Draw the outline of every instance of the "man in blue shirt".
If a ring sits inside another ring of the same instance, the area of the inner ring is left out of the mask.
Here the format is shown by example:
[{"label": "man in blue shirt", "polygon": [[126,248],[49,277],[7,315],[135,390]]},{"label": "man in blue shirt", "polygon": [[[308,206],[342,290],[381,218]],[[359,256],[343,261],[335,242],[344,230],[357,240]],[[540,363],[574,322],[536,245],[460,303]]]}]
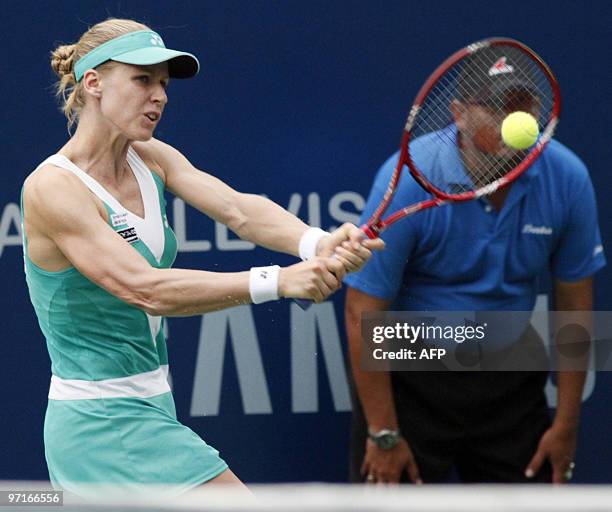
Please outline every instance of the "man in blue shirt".
[{"label": "man in blue shirt", "polygon": [[[586,167],[574,153],[553,139],[536,162],[511,185],[486,198],[429,209],[394,224],[382,236],[386,243],[386,251],[375,254],[361,272],[349,276],[345,315],[355,392],[351,463],[352,481],[397,482],[408,476],[413,483],[445,481],[453,466],[464,482],[562,482],[570,478],[585,372],[558,372],[558,405],[554,419],[550,420],[544,392],[546,372],[366,372],[360,368],[361,313],[365,311],[398,310],[532,311],[536,298],[538,276],[549,270],[553,277],[555,310],[592,310],[592,275],[605,265],[597,220],[594,192]],[[486,106],[455,100],[452,107],[455,123],[446,128],[457,145],[433,148],[431,136],[414,140],[411,152],[417,159],[421,150],[429,155],[422,165],[432,166],[427,175],[465,168],[466,155],[474,146],[473,134],[466,128],[475,117],[487,115]],[[385,162],[376,178],[361,220],[365,222],[379,205],[398,157],[396,153]],[[430,198],[428,194],[412,179],[405,175],[387,212]],[[526,328],[522,339],[538,338],[531,327]],[[491,63],[504,56],[491,53]],[[494,82],[498,77],[482,78]]]}]

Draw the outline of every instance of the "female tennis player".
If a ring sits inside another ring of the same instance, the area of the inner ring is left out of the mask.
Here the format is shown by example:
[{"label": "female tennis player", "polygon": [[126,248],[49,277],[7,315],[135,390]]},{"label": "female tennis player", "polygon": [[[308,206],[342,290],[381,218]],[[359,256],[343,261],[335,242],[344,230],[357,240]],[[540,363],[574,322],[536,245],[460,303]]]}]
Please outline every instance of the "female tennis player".
[{"label": "female tennis player", "polygon": [[[152,137],[168,101],[166,90],[169,78],[192,78],[200,66],[193,54],[167,49],[159,35],[144,25],[129,20],[109,19],[90,28],[75,45],[59,46],[52,54],[52,66],[60,78],[58,88],[69,124],[79,121],[73,137],[56,153],[41,163],[25,182],[22,197],[25,268],[30,295],[51,356],[52,376],[44,431],[46,460],[53,485],[78,493],[84,484],[104,484],[130,489],[145,484],[170,485],[184,491],[206,482],[241,484],[215,450],[178,421],[167,377],[167,354],[160,317],[194,315],[252,302],[256,304],[281,297],[311,299],[319,303],[339,288],[345,272],[360,269],[375,249],[383,248],[380,240],[362,242],[359,229],[347,223],[330,234],[308,226],[273,202],[259,196],[239,193],[218,179],[195,168],[178,150]],[[221,273],[170,268],[178,247],[165,215],[164,189],[235,231],[240,237],[276,251],[302,256],[304,261],[282,269],[277,266],[254,268],[247,272]]]}]

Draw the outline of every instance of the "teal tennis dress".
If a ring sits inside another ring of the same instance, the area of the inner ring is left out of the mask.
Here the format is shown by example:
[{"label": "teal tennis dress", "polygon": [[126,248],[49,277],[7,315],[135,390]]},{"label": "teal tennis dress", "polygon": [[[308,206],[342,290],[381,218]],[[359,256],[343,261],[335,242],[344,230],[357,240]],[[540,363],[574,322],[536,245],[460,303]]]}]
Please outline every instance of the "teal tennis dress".
[{"label": "teal tennis dress", "polygon": [[[50,354],[52,375],[44,428],[45,453],[51,481],[54,486],[79,494],[79,490],[92,484],[103,484],[127,490],[139,488],[146,484],[169,485],[175,490],[187,490],[217,476],[228,467],[215,451],[194,432],[177,421],[175,407],[168,381],[168,358],[161,317],[152,316],[120,300],[90,281],[73,267],[57,272],[48,272],[35,265],[27,255],[27,242],[24,237],[24,254],[26,278],[31,299]],[[51,164],[72,171],[103,202],[108,213],[110,226],[154,267],[167,269],[173,263],[177,250],[176,239],[166,219],[163,181],[151,171],[131,147],[127,156],[129,164],[137,179],[144,204],[145,216],[141,218],[126,209],[95,180],[62,155],[52,155],[40,165]]]}]

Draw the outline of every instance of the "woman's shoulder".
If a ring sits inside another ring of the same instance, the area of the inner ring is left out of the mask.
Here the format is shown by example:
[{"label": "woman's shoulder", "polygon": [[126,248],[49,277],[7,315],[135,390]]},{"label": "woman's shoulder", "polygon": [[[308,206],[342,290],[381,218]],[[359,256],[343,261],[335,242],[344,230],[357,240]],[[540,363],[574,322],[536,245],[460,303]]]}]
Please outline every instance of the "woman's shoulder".
[{"label": "woman's shoulder", "polygon": [[164,163],[168,150],[169,146],[157,139],[153,138],[147,141],[141,141],[133,142],[131,146],[132,148],[151,171],[155,173],[166,183],[166,171]]},{"label": "woman's shoulder", "polygon": [[52,161],[45,161],[28,175],[24,181],[23,187],[24,195],[29,193],[50,192],[56,193],[60,190],[63,190],[67,185],[71,187],[77,185],[82,185],[81,181],[69,170],[57,163]]},{"label": "woman's shoulder", "polygon": [[44,224],[48,224],[55,220],[70,217],[65,214],[71,210],[80,211],[85,201],[92,200],[92,196],[84,183],[69,170],[51,162],[46,162],[41,165],[24,180],[22,196],[24,211],[24,218]]}]

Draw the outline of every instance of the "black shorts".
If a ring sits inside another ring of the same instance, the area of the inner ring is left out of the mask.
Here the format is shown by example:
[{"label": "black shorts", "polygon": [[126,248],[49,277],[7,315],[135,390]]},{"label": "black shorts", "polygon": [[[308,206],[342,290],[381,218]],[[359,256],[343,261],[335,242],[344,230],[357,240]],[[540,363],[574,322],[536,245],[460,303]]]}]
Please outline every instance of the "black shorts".
[{"label": "black shorts", "polygon": [[[552,469],[547,461],[533,479],[527,479],[524,475],[525,468],[535,453],[542,434],[548,429],[551,423],[544,390],[548,374],[543,372],[392,372],[392,380],[395,403],[401,432],[411,446],[424,482],[446,482],[453,468],[462,482],[515,482],[552,482]],[[363,460],[367,433],[366,421],[358,401],[354,399],[351,443],[350,478],[353,483],[365,480],[359,471]],[[403,475],[402,481],[408,481],[407,475]]]}]

